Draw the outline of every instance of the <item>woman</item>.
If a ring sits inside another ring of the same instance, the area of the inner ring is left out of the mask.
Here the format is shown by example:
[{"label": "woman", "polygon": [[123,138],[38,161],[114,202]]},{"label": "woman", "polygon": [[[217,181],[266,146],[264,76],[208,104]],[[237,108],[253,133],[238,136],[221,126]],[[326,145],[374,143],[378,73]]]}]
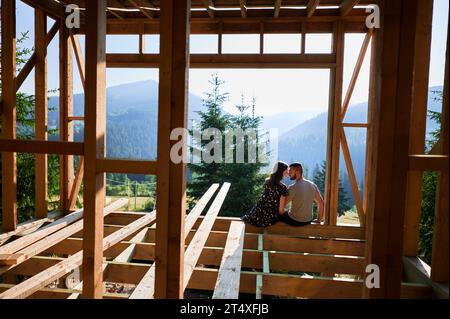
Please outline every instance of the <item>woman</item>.
[{"label": "woman", "polygon": [[288,192],[287,187],[281,182],[283,178],[288,177],[288,165],[283,162],[278,162],[274,167],[270,176],[265,182],[263,192],[260,198],[256,204],[248,214],[242,217],[242,220],[247,223],[257,227],[268,227],[274,225],[278,220],[278,215],[281,196],[287,196]]}]

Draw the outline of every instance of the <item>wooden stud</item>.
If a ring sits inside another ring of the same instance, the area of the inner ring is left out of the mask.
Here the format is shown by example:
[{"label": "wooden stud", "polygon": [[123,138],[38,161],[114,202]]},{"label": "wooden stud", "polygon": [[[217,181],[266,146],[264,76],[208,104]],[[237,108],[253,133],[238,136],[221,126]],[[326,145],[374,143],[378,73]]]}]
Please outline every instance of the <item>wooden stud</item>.
[{"label": "wooden stud", "polygon": [[185,163],[174,164],[170,158],[170,148],[175,141],[170,141],[170,135],[173,128],[187,127],[187,97],[189,58],[189,28],[190,0],[168,0],[161,3],[160,19],[161,31],[161,53],[159,90],[158,141],[157,212],[157,232],[155,294],[155,298],[183,298],[184,240],[184,226],[186,199]]},{"label": "wooden stud", "polygon": [[274,0],[274,18],[278,18],[280,13],[281,6],[282,0]]},{"label": "wooden stud", "polygon": [[84,237],[83,246],[83,298],[101,298],[103,294],[102,274],[103,252],[102,246],[103,234],[103,210],[106,190],[105,185],[105,174],[97,172],[97,159],[105,156],[106,112],[106,58],[105,54],[106,42],[106,1],[88,1],[86,5],[86,72],[85,95],[85,143],[84,166],[84,187],[83,198],[84,210],[91,212],[84,217],[84,231],[93,235]]},{"label": "wooden stud", "polygon": [[85,88],[85,65],[82,51],[78,36],[79,35],[74,35],[71,31],[70,34],[70,38],[75,55],[76,60],[81,82],[84,90]]},{"label": "wooden stud", "polygon": [[[59,33],[60,57],[60,91],[59,124],[60,142],[66,142],[73,141],[73,123],[68,121],[68,117],[72,115],[73,111],[73,78],[72,47],[69,30],[65,26],[64,20],[59,23],[61,25]],[[72,188],[74,178],[73,161],[73,156],[69,155],[60,155],[60,211],[67,214],[69,211],[69,203],[70,191]]]},{"label": "wooden stud", "polygon": [[406,186],[408,163],[410,121],[413,93],[414,57],[417,10],[417,4],[420,0],[392,0],[381,2],[382,22],[383,28],[377,32],[378,37],[377,41],[382,49],[377,51],[377,63],[378,73],[376,94],[377,98],[374,123],[374,177],[371,182],[368,208],[366,260],[368,264],[376,264],[380,269],[380,289],[363,288],[363,297],[368,298],[399,298],[401,294],[404,216],[405,212]]},{"label": "wooden stud", "polygon": [[[2,130],[1,134],[3,139],[16,139],[16,92],[15,87],[16,61],[16,21],[15,0],[2,0],[1,11],[1,53],[1,65],[2,67],[1,78],[3,106],[1,116]],[[2,231],[12,231],[16,229],[17,225],[17,200],[16,196],[17,180],[16,153],[6,153],[2,152]]]},{"label": "wooden stud", "polygon": [[239,0],[240,8],[241,12],[241,16],[242,18],[246,18],[247,17],[246,0]]},{"label": "wooden stud", "polygon": [[[447,165],[445,169],[439,173],[435,206],[435,222],[434,229],[432,258],[431,273],[431,277],[433,281],[441,283],[448,283],[449,279],[449,253],[448,249],[449,245],[449,174]],[[444,82],[444,96],[442,116],[441,138],[442,144],[442,154],[447,157],[448,163],[449,147],[449,77],[450,55],[450,36],[448,33],[447,41],[446,64]]]},{"label": "wooden stud", "polygon": [[83,177],[84,169],[84,157],[80,155],[78,166],[73,185],[71,191],[69,199],[69,210],[71,211],[75,209],[76,203],[80,189]]},{"label": "wooden stud", "polygon": [[76,155],[84,155],[84,143],[72,142],[43,141],[29,140],[1,139],[0,140],[0,151],[5,153],[9,152],[10,153],[18,152],[23,153],[46,154]]},{"label": "wooden stud", "polygon": [[[48,111],[47,96],[47,45],[46,41],[47,33],[47,18],[41,9],[35,9],[35,52],[36,56],[35,71],[35,140],[47,140],[47,115]],[[46,218],[48,214],[48,182],[47,177],[48,169],[47,165],[48,163],[46,154],[36,154],[35,163],[35,213],[37,218]]]}]

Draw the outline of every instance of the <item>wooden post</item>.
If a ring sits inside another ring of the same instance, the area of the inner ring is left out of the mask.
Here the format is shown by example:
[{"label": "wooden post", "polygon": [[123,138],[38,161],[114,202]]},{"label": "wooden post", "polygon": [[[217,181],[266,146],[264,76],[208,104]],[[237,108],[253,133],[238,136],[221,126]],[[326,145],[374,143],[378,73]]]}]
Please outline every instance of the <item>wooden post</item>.
[{"label": "wooden post", "polygon": [[409,156],[409,143],[410,121],[413,93],[414,58],[417,9],[418,0],[392,0],[388,1],[380,1],[382,19],[381,24],[382,28],[377,32],[379,47],[377,54],[377,84],[375,94],[377,98],[374,123],[374,177],[371,181],[369,197],[366,242],[366,264],[376,264],[380,270],[380,288],[371,289],[364,285],[363,294],[364,298],[389,298],[396,299],[400,298],[402,275],[403,231],[406,200],[406,185]]},{"label": "wooden post", "polygon": [[[60,56],[60,118],[60,141],[66,142],[69,141],[73,141],[73,123],[67,119],[73,114],[73,74],[72,51],[72,43],[71,43],[69,30],[65,26],[64,21],[61,21],[59,34]],[[69,212],[69,202],[70,192],[72,188],[74,179],[73,156],[69,155],[60,155],[60,210],[66,214]]]},{"label": "wooden post", "polygon": [[344,52],[344,44],[345,38],[343,22],[336,22],[333,37],[333,51],[336,55],[336,64],[330,73],[330,96],[328,120],[327,169],[325,191],[325,213],[327,225],[337,225],[338,196],[339,174],[340,138],[340,119],[343,88],[343,74]]},{"label": "wooden post", "polygon": [[[44,12],[40,9],[35,9],[35,51],[36,55],[35,76],[35,139],[44,141],[47,140],[47,45],[46,41],[47,33],[47,18]],[[47,154],[36,154],[35,167],[35,209],[37,218],[46,218],[48,214],[48,201],[47,158]]]},{"label": "wooden post", "polygon": [[[436,206],[434,232],[431,271],[431,277],[433,281],[443,283],[448,283],[449,279],[449,253],[448,249],[449,245],[449,173],[448,169],[439,173],[438,184],[436,195]],[[450,52],[450,38],[448,33],[447,45],[444,87],[444,96],[442,116],[441,138],[442,144],[442,155],[449,155],[449,74]]]},{"label": "wooden post", "polygon": [[[428,104],[429,74],[430,61],[433,11],[433,0],[424,0],[419,3],[419,13],[417,17],[416,35],[414,83],[413,99],[409,149],[410,154],[424,154],[425,148],[426,128]],[[419,229],[421,210],[423,178],[423,172],[417,171],[408,172],[407,188],[406,211],[405,215],[404,254],[408,257],[416,257],[419,253]]]},{"label": "wooden post", "polygon": [[159,100],[158,125],[158,157],[157,165],[158,169],[157,184],[157,217],[156,244],[156,265],[155,298],[183,298],[184,232],[185,206],[185,163],[176,164],[172,162],[169,155],[172,143],[170,137],[172,129],[187,127],[187,89],[188,85],[190,16],[191,0],[168,0],[161,2],[160,21],[161,29]]},{"label": "wooden post", "polygon": [[84,190],[83,194],[85,215],[84,216],[83,261],[83,298],[102,298],[103,292],[103,223],[103,212],[105,197],[105,173],[97,173],[96,164],[98,158],[103,158],[105,154],[106,114],[106,56],[105,52],[106,44],[106,1],[86,1],[86,46],[85,119],[84,176]]},{"label": "wooden post", "polygon": [[[1,116],[2,132],[1,134],[3,139],[16,139],[16,93],[15,86],[16,64],[16,23],[15,0],[2,0],[1,7],[1,61],[2,71],[1,75],[2,87],[2,96],[3,104]],[[17,209],[16,190],[17,178],[16,153],[2,153],[2,229],[4,232],[16,230],[17,224]]]}]

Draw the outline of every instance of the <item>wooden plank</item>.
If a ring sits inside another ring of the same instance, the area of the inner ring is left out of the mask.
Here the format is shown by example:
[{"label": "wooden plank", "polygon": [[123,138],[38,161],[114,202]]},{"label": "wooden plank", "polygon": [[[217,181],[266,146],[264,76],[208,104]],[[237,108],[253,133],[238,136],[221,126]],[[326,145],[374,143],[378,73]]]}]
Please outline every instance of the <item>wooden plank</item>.
[{"label": "wooden plank", "polygon": [[[79,220],[83,217],[83,209],[77,211],[55,221],[30,234],[26,235],[0,247],[0,254],[10,254],[18,251],[58,231]],[[112,212],[122,207],[127,203],[127,199],[120,199],[104,208],[105,212],[106,211]]]},{"label": "wooden plank", "polygon": [[[131,295],[129,299],[153,299],[155,292],[155,264],[153,264],[141,280]],[[202,212],[208,203],[219,186],[218,184],[213,184],[197,203],[191,212],[186,218],[185,227],[184,237],[185,241],[187,236],[191,230],[195,222]],[[149,229],[149,234],[151,231]],[[209,212],[208,210],[207,216]]]},{"label": "wooden plank", "polygon": [[422,172],[427,171],[439,171],[439,172],[448,170],[448,166],[449,164],[447,155],[409,155],[409,163],[408,168],[412,171],[418,171]]},{"label": "wooden plank", "polygon": [[348,109],[355,87],[367,52],[373,33],[373,29],[369,29],[366,35],[361,48],[354,70],[347,91],[343,104],[341,112],[341,121],[343,122],[345,119],[346,113]]},{"label": "wooden plank", "polygon": [[[449,182],[448,159],[447,160],[447,168],[439,173],[435,206],[435,222],[434,229],[431,274],[432,279],[437,282],[442,283],[449,283],[449,254],[448,250],[449,246]],[[441,137],[442,147],[442,154],[448,157],[449,153],[449,80],[450,46],[450,34],[447,34],[447,41],[446,64],[444,82],[444,97],[442,115]]]},{"label": "wooden plank", "polygon": [[443,299],[449,299],[449,287],[448,283],[443,283],[445,284],[434,282],[431,278],[431,267],[424,262],[418,257],[403,257],[404,274],[405,280],[410,283],[414,283],[423,284],[429,286],[433,289],[433,293],[436,298]]},{"label": "wooden plank", "polygon": [[[14,253],[14,258],[15,262],[11,264],[11,258],[8,258],[6,254],[4,259],[0,257],[0,265],[11,265],[15,266],[46,250],[51,247],[65,239],[71,236],[77,232],[83,229],[83,222],[84,221],[80,220],[38,241]],[[104,209],[104,216],[108,215],[120,206],[123,206],[124,201],[120,201],[115,203],[107,208]],[[2,274],[13,267],[0,267],[0,274]]]},{"label": "wooden plank", "polygon": [[310,18],[313,16],[316,10],[320,3],[320,0],[309,0],[307,7],[307,17]]},{"label": "wooden plank", "polygon": [[[255,294],[256,299],[262,299],[262,288],[263,284],[262,275],[260,274],[259,273],[256,277],[256,285]],[[258,251],[262,253],[264,253],[264,238],[263,234],[259,234],[258,237]]]},{"label": "wooden plank", "polygon": [[108,159],[97,159],[97,172],[108,173],[138,174],[147,175],[157,175],[157,162],[154,161],[136,160]]},{"label": "wooden plank", "polygon": [[186,208],[186,186],[185,173],[186,163],[174,163],[170,158],[170,150],[175,141],[170,141],[170,135],[173,129],[187,126],[187,97],[189,58],[189,34],[190,0],[168,0],[160,3],[160,39],[161,43],[160,50],[161,57],[159,74],[158,139],[158,158],[157,195],[158,200],[157,215],[158,232],[157,236],[155,282],[155,298],[183,298],[184,224]]},{"label": "wooden plank", "polygon": [[403,233],[405,208],[410,122],[412,100],[415,40],[417,9],[417,0],[410,1],[396,0],[383,2],[381,8],[384,27],[377,34],[377,42],[382,49],[377,52],[377,64],[378,76],[376,92],[377,98],[374,123],[374,164],[371,171],[375,172],[370,186],[371,192],[368,206],[366,259],[368,264],[377,264],[380,268],[380,289],[373,289],[363,288],[363,298],[385,298],[398,299],[401,294],[403,239]]},{"label": "wooden plank", "polygon": [[0,139],[0,152],[10,153],[14,152],[21,153],[48,154],[73,155],[84,155],[84,143],[74,142],[43,141],[25,140],[4,139]]},{"label": "wooden plank", "polygon": [[[47,16],[40,10],[35,8],[35,52],[36,56],[35,71],[35,140],[47,140],[47,114],[48,110],[47,95],[47,45],[46,41],[47,31]],[[47,155],[43,154],[37,154],[35,158],[35,214],[37,218],[46,218],[48,213],[48,178],[47,180],[48,166]]]},{"label": "wooden plank", "polygon": [[341,128],[341,136],[340,140],[343,154],[346,165],[349,178],[357,211],[359,219],[360,225],[364,227],[365,225],[365,211],[364,211],[360,193],[356,176],[354,169],[347,140],[345,133],[344,128]]},{"label": "wooden plank", "polygon": [[[60,80],[59,127],[59,140],[62,142],[69,142],[73,141],[73,123],[68,121],[68,117],[73,114],[73,77],[72,48],[69,31],[65,26],[64,21],[61,21],[59,34],[60,58],[59,63]],[[73,156],[69,155],[60,155],[60,211],[67,214],[69,211],[69,203],[70,191],[72,188],[74,178],[73,163]]]},{"label": "wooden plank", "polygon": [[[16,72],[16,23],[15,0],[3,0],[1,7],[1,63],[2,69],[1,76],[2,96],[3,104],[1,116],[2,129],[1,134],[2,139],[16,139],[16,92],[14,83]],[[2,151],[2,186],[2,231],[12,231],[16,229],[17,225],[17,201],[16,196],[17,186],[17,178],[16,155],[13,153],[6,153]]]},{"label": "wooden plank", "polygon": [[84,90],[85,88],[85,65],[82,51],[78,36],[79,35],[74,35],[71,31],[70,33],[70,38],[75,55],[76,60],[81,82],[83,87]]},{"label": "wooden plank", "polygon": [[103,216],[102,212],[104,205],[106,191],[105,174],[97,172],[97,159],[105,156],[106,112],[106,58],[105,54],[106,46],[106,1],[88,1],[86,5],[86,43],[85,124],[84,184],[83,195],[83,202],[85,210],[91,213],[84,217],[84,230],[93,236],[85,236],[83,243],[83,266],[82,270],[83,276],[83,298],[101,298],[103,294],[102,276],[103,252],[102,248],[103,232]]},{"label": "wooden plank", "polygon": [[341,3],[340,12],[341,16],[345,16],[349,14],[353,9],[360,1],[361,0],[344,0],[342,4]]},{"label": "wooden plank", "polygon": [[[26,280],[15,286],[0,294],[0,299],[22,299],[27,297],[76,268],[81,266],[86,261],[83,257],[83,251],[81,251]],[[132,234],[153,221],[155,217],[154,214],[147,214],[136,221],[128,225],[102,240],[102,251],[103,251],[116,244],[126,237]],[[103,290],[102,277],[100,277],[100,282],[99,284]],[[86,282],[85,282],[83,291],[86,289]],[[98,298],[103,296],[103,292]],[[82,296],[85,296],[84,291]],[[102,271],[102,264],[100,269]]]},{"label": "wooden plank", "polygon": [[[417,19],[417,26],[415,51],[416,53],[414,67],[414,84],[412,112],[410,130],[410,135],[409,150],[410,154],[423,154],[425,150],[426,128],[428,105],[428,98],[431,45],[433,14],[433,0],[420,1]],[[423,178],[423,172],[419,171],[409,171],[407,179],[407,194],[405,220],[404,249],[404,255],[414,257],[419,255],[419,228],[422,202]]]},{"label": "wooden plank", "polygon": [[41,226],[45,223],[51,220],[47,218],[42,218],[44,219],[34,219],[30,221],[28,221],[18,225],[16,229],[13,231],[2,233],[0,233],[0,245],[1,245],[12,237],[20,234],[27,231],[39,228]]},{"label": "wooden plank", "polygon": [[232,222],[230,225],[230,230],[227,238],[227,242],[224,249],[221,263],[215,288],[214,287],[213,299],[238,299],[239,293],[240,274],[242,261],[244,236],[245,232],[245,224],[242,222]]},{"label": "wooden plank", "polygon": [[213,202],[206,215],[202,223],[198,229],[195,235],[185,252],[184,274],[183,278],[184,280],[183,291],[187,286],[193,271],[197,263],[199,257],[208,237],[214,223],[215,219],[219,213],[231,185],[230,183],[224,183],[221,189]]}]

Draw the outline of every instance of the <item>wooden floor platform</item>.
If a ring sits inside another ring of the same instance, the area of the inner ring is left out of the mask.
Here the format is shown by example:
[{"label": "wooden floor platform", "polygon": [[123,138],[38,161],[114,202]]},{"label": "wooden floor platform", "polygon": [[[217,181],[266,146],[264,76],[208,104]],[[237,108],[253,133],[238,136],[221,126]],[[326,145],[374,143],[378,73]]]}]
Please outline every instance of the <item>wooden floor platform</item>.
[{"label": "wooden floor platform", "polygon": [[[226,197],[230,184],[213,184],[185,219],[185,288],[215,298],[239,298],[241,294],[254,295],[256,299],[271,296],[286,298],[361,298],[363,285],[362,279],[365,269],[365,229],[357,227],[327,226],[312,225],[296,229],[281,223],[263,230],[246,225],[237,218],[219,217],[220,209]],[[47,220],[31,231],[19,238],[15,233],[0,245],[0,298],[78,298],[83,285],[79,281],[82,258],[82,210],[68,216],[55,220]],[[153,298],[155,269],[153,262],[155,258],[155,212],[148,213],[122,212],[116,210],[124,205],[119,201],[105,208],[104,245],[104,275],[105,289],[104,298]],[[433,298],[433,289],[427,283],[403,283],[402,288],[402,298]]]}]

